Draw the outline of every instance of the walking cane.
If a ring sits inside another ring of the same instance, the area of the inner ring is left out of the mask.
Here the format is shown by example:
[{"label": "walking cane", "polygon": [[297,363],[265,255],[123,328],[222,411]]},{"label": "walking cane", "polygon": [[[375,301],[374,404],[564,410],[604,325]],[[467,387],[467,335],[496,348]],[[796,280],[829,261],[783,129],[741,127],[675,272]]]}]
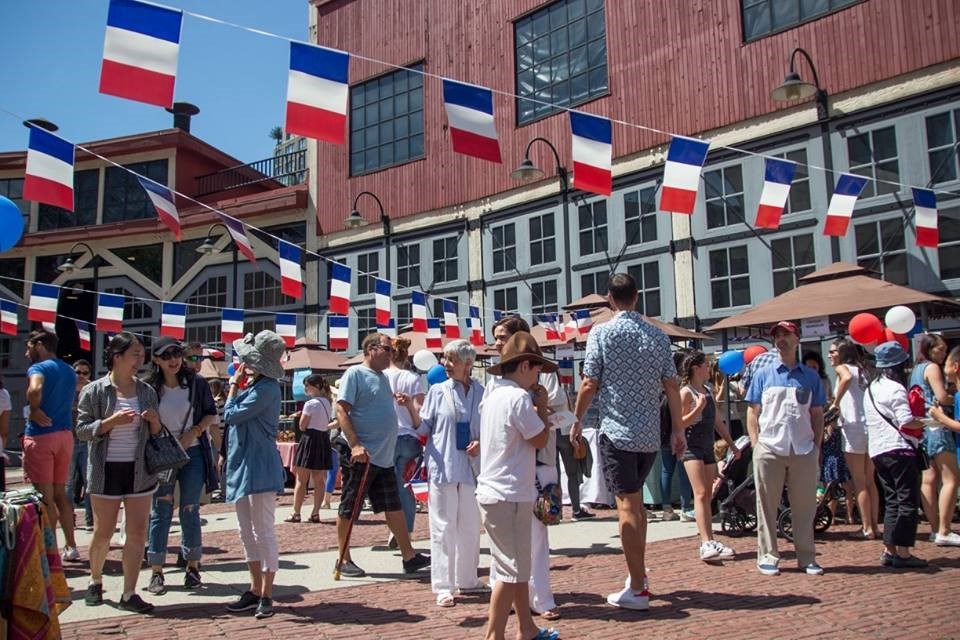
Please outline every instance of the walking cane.
[{"label": "walking cane", "polygon": [[370,466],[369,460],[365,464],[358,491],[354,499],[350,520],[349,520],[344,543],[340,550],[338,559],[335,566],[333,577],[334,581],[339,581],[341,577],[341,566],[350,544],[350,539],[353,527],[359,515],[362,506],[368,474]]}]

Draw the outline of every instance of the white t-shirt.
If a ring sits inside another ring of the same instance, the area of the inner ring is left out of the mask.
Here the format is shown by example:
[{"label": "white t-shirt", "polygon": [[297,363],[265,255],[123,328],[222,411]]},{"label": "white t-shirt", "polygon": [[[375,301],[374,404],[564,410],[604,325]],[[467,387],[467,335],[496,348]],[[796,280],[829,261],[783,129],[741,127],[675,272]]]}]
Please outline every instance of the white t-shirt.
[{"label": "white t-shirt", "polygon": [[854,365],[846,365],[852,377],[846,391],[840,401],[840,422],[841,427],[845,428],[849,426],[854,426],[858,427],[863,425],[865,418],[864,414],[865,410],[865,389],[861,384],[860,369]]},{"label": "white t-shirt", "polygon": [[[174,437],[180,438],[185,430],[191,429],[194,424],[192,417],[192,404],[189,397],[189,389],[178,386],[173,388],[164,386],[162,395],[160,399],[158,413],[161,421]],[[195,438],[190,447],[199,446],[199,440]],[[184,419],[186,414],[186,422]]]},{"label": "white t-shirt", "polygon": [[[391,367],[383,371],[388,379],[393,393],[403,393],[412,397],[424,393],[419,377],[411,371],[398,368]],[[406,435],[417,437],[416,430],[413,425],[413,421],[407,406],[402,406],[394,400],[394,407],[397,419],[398,436]]]},{"label": "white t-shirt", "polygon": [[480,473],[478,477],[476,494],[480,503],[491,504],[499,501],[516,502],[534,502],[537,494],[535,483],[535,447],[526,440],[538,435],[546,427],[537,412],[528,392],[509,380],[501,379],[498,384],[483,400],[480,407]]},{"label": "white t-shirt", "polygon": [[[869,393],[865,394],[864,409],[868,435],[868,453],[871,458],[893,450],[907,450],[911,448],[904,436],[882,417],[880,413],[891,419],[898,428],[912,423],[914,419],[908,402],[906,389],[901,385],[885,377],[882,377],[869,386],[873,399],[872,403]],[[917,446],[917,441],[913,440],[913,445]]]},{"label": "white t-shirt", "polygon": [[132,422],[118,425],[109,431],[106,462],[131,462],[135,460],[141,420],[139,402],[137,397],[130,398],[118,396],[115,410],[119,411],[127,409],[133,410],[136,414]]},{"label": "white t-shirt", "polygon": [[329,423],[331,419],[331,406],[327,399],[320,397],[316,397],[307,401],[304,405],[302,410],[302,414],[309,417],[308,429],[323,431],[329,430]]},{"label": "white t-shirt", "polygon": [[12,409],[11,399],[9,393],[6,389],[0,389],[0,414],[1,414]]}]

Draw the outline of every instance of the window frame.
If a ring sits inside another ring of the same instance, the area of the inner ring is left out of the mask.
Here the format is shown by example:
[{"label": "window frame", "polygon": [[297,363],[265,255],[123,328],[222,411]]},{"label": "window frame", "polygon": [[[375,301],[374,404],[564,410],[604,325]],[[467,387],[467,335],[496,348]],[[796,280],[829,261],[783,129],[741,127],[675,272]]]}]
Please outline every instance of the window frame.
[{"label": "window frame", "polygon": [[[577,207],[578,245],[578,252],[580,257],[609,252],[609,237],[610,215],[607,205],[607,199],[600,199],[582,204]],[[598,225],[597,221],[598,209],[602,209],[603,222]],[[589,210],[589,226],[584,226],[585,219],[584,215],[586,210]],[[589,250],[585,252],[585,238],[589,239]],[[602,244],[602,248],[598,248]]]},{"label": "window frame", "polygon": [[[923,116],[924,141],[924,153],[928,179],[933,186],[940,186],[960,181],[960,146],[956,145],[960,137],[960,107],[955,106],[946,110],[927,114]],[[930,119],[946,116],[951,128],[951,140],[948,144],[931,147],[930,142]],[[953,168],[953,177],[939,181],[935,180],[934,172],[938,168],[933,161],[932,154],[949,150],[953,148],[952,164]]]},{"label": "window frame", "polygon": [[[404,245],[396,245],[396,267],[397,289],[404,288],[421,287],[421,247],[419,243],[411,243]],[[415,253],[415,257],[411,259],[412,253]]]},{"label": "window frame", "polygon": [[[799,15],[799,3],[798,7],[798,16],[796,20],[776,27],[772,27],[772,16],[769,8],[772,3],[779,0],[740,0],[741,35],[744,43],[751,43],[767,37],[793,29],[799,26],[852,7],[865,0],[828,0],[829,5],[827,10],[811,14],[804,17]],[[768,29],[751,35],[747,35],[747,21],[746,14],[747,10],[761,5],[768,5],[768,19],[771,25]],[[744,6],[746,2],[751,2],[749,7]],[[843,3],[833,7],[834,2]]]},{"label": "window frame", "polygon": [[[433,284],[459,281],[459,236],[447,236],[433,239],[432,248]],[[438,268],[442,274],[443,278],[438,278]]]},{"label": "window frame", "polygon": [[[750,306],[752,302],[752,295],[750,279],[749,254],[746,245],[720,247],[709,251],[707,263],[711,309],[716,310],[732,309]],[[734,280],[740,281],[746,279],[747,302],[734,304]],[[731,255],[731,251],[743,251],[746,270],[741,272],[733,273]],[[724,306],[717,304],[714,288],[716,283],[726,282],[726,294],[728,298],[728,304]],[[725,257],[726,273],[718,275],[713,273],[713,255],[723,252]]]},{"label": "window frame", "polygon": [[[169,158],[156,159],[124,164],[123,168],[112,166],[104,167],[102,200],[100,207],[102,224],[120,223],[153,218],[156,218],[156,210],[140,183],[137,176],[133,175],[130,171],[153,180],[161,184],[169,186],[170,172]],[[122,203],[115,204],[110,201],[114,196],[111,191],[112,187],[120,190]],[[115,218],[111,212],[108,220],[108,206],[112,209],[117,206],[122,212]],[[120,175],[119,185],[111,185],[110,180]],[[131,200],[135,201],[137,205],[130,205]]]},{"label": "window frame", "polygon": [[[491,265],[491,272],[495,274],[504,273],[514,270],[517,266],[517,245],[516,222],[507,222],[505,223],[490,227],[492,256]],[[508,229],[513,240],[508,244],[506,240]],[[501,263],[502,263],[498,269],[498,256]],[[500,238],[496,237],[499,231]]]},{"label": "window frame", "polygon": [[[903,227],[903,219],[897,216],[858,222],[854,226],[854,249],[856,257],[856,264],[879,273],[882,280],[907,287],[910,279],[909,264],[909,252]],[[872,228],[877,251],[861,254],[858,233],[868,226]],[[899,259],[903,260],[903,280],[888,280],[889,268],[887,259]],[[887,238],[898,239],[902,245],[888,250],[884,243],[883,224],[887,224],[896,232],[888,234]]]},{"label": "window frame", "polygon": [[[706,230],[711,232],[728,228],[737,224],[744,224],[746,220],[746,185],[743,179],[743,162],[734,162],[729,164],[713,167],[709,169],[704,169],[703,174],[704,186],[703,190],[704,206],[704,222]],[[710,214],[711,203],[718,203],[723,207],[724,224],[712,224]],[[709,175],[720,173],[720,185],[722,190],[719,194],[710,192],[711,183],[708,179]],[[739,197],[741,207],[740,218],[732,220],[730,199]],[[740,177],[740,190],[736,191],[727,176],[728,171],[738,170]],[[731,192],[727,191],[727,186],[731,186]]]},{"label": "window frame", "polygon": [[[519,308],[518,295],[518,288],[514,286],[494,288],[491,292],[494,310],[506,313],[517,313]],[[512,305],[509,304],[511,296],[513,301]],[[498,303],[498,297],[503,300]]]},{"label": "window frame", "polygon": [[[901,192],[901,187],[889,184],[877,182],[877,164],[895,162],[897,167],[897,175],[891,182],[902,182],[902,171],[900,163],[902,153],[898,133],[896,121],[886,121],[876,126],[846,132],[843,148],[846,154],[847,172],[851,174],[867,178],[867,182],[858,198],[858,202],[868,199],[894,195]],[[892,131],[896,155],[893,159],[887,158],[878,161],[876,157],[874,139],[875,133]],[[869,142],[870,163],[865,164],[854,165],[851,155],[851,140],[865,136]],[[879,191],[878,187],[883,187],[883,191]]]},{"label": "window frame", "polygon": [[[536,315],[541,315],[553,313],[557,313],[559,308],[558,279],[549,279],[530,283],[530,292],[531,298],[530,309],[530,313]],[[552,297],[552,302],[547,299]]]},{"label": "window frame", "polygon": [[356,254],[356,260],[357,268],[356,272],[357,278],[357,295],[371,295],[375,293],[375,287],[374,278],[380,278],[380,270],[379,251],[372,251]]},{"label": "window frame", "polygon": [[[774,297],[799,287],[799,279],[815,271],[817,267],[816,260],[816,241],[813,233],[801,233],[777,238],[770,240],[771,252],[771,281]],[[796,241],[804,238],[809,239],[812,262],[805,262],[798,265]],[[789,265],[777,266],[775,262],[778,252],[774,250],[775,244],[788,242],[789,256],[779,253],[789,258]],[[778,290],[777,281],[778,274],[789,274],[791,278],[791,286],[783,290]]]},{"label": "window frame", "polygon": [[[663,301],[660,268],[658,259],[646,262],[633,264],[627,267],[627,273],[633,277],[638,289],[638,298],[635,310],[649,317],[663,317]],[[650,286],[647,271],[652,268],[656,273],[656,286]],[[655,294],[657,298],[657,308],[654,314],[649,307],[649,298]]]},{"label": "window frame", "polygon": [[[553,263],[557,261],[556,240],[556,221],[554,212],[549,212],[531,216],[528,220],[529,243],[530,247],[529,260],[531,266],[536,266]],[[547,226],[551,227],[549,236],[545,230]]]},{"label": "window frame", "polygon": [[[624,220],[624,241],[626,246],[634,246],[657,241],[658,237],[657,220],[658,209],[656,197],[657,190],[656,185],[643,186],[623,193],[622,201]],[[651,227],[652,237],[648,237],[644,231],[645,225]],[[631,211],[635,206],[635,212]],[[649,198],[644,196],[649,194]]]}]

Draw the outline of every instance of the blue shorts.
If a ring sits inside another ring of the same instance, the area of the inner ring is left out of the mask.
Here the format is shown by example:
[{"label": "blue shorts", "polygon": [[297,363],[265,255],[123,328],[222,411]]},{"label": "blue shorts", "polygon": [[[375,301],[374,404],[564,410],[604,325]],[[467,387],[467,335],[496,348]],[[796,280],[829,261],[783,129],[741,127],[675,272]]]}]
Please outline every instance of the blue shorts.
[{"label": "blue shorts", "polygon": [[924,438],[923,443],[928,456],[933,457],[941,453],[946,452],[956,453],[957,447],[953,432],[945,427],[941,427],[937,429],[931,429],[927,427],[924,432]]}]

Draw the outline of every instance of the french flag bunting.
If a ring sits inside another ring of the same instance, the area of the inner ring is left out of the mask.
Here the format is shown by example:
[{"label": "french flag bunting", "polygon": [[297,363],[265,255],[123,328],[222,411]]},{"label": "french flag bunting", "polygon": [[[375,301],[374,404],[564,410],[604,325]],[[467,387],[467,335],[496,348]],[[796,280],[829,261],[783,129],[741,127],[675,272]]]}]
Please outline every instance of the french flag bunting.
[{"label": "french flag bunting", "polygon": [[379,326],[389,326],[392,314],[391,307],[391,282],[379,278],[375,278],[375,304],[376,324]]},{"label": "french flag bunting", "polygon": [[482,323],[479,308],[475,306],[469,306],[469,313],[470,341],[473,346],[485,346]]},{"label": "french flag bunting", "polygon": [[67,141],[45,130],[31,125],[30,130],[23,187],[23,199],[51,205],[70,211],[74,211],[74,145]]},{"label": "french flag bunting", "polygon": [[426,349],[442,349],[442,340],[440,328],[440,318],[427,318],[427,324]]},{"label": "french flag bunting", "polygon": [[160,336],[168,336],[178,340],[183,340],[185,336],[186,310],[186,304],[173,302],[162,302]]},{"label": "french flag bunting", "polygon": [[288,349],[293,348],[296,340],[297,322],[295,314],[279,313],[276,316],[276,332],[283,340]]},{"label": "french flag bunting", "polygon": [[506,312],[494,309],[493,312],[494,320],[495,322],[499,322],[505,315],[510,315]]},{"label": "french flag bunting", "polygon": [[700,140],[673,135],[668,151],[660,197],[660,210],[677,213],[692,214],[694,210],[701,172],[710,144]]},{"label": "french flag bunting", "polygon": [[557,361],[559,378],[561,384],[573,384],[574,368],[573,359],[567,358],[562,358]]},{"label": "french flag bunting", "polygon": [[146,178],[137,176],[139,183],[146,192],[157,212],[159,218],[173,233],[178,242],[181,237],[181,230],[178,212],[175,205],[175,198],[170,189]]},{"label": "french flag bunting", "polygon": [[446,79],[442,79],[443,89],[444,105],[449,125],[449,130],[454,151],[463,154],[498,163],[502,162],[493,110],[493,98],[491,89]]},{"label": "french flag bunting", "polygon": [[17,304],[10,300],[0,299],[0,333],[10,335],[17,336],[18,322]]},{"label": "french flag bunting", "polygon": [[755,222],[756,227],[775,229],[779,228],[781,218],[788,199],[792,181],[796,170],[796,163],[786,160],[774,158],[766,158],[764,184],[760,199]]},{"label": "french flag bunting", "polygon": [[575,314],[575,319],[578,329],[578,333],[582,336],[588,334],[592,326],[592,320],[589,309],[578,309]]},{"label": "french flag bunting", "polygon": [[553,313],[551,314],[545,314],[537,317],[538,319],[544,327],[546,339],[555,341],[563,339],[557,327],[557,314]]},{"label": "french flag bunting", "polygon": [[89,323],[78,320],[75,323],[77,328],[79,340],[80,348],[86,351],[91,351],[91,335]]},{"label": "french flag bunting", "polygon": [[256,264],[256,258],[253,252],[251,244],[245,231],[243,223],[236,219],[226,215],[216,212],[221,222],[227,227],[232,239],[236,245],[239,252],[243,254],[251,263]]},{"label": "french flag bunting", "polygon": [[935,248],[939,247],[938,219],[936,195],[933,190],[913,187],[912,191],[915,210],[916,238],[917,245],[921,247]]},{"label": "french flag bunting", "polygon": [[56,323],[57,310],[60,287],[52,285],[33,283],[31,287],[31,294],[28,309],[28,321]]},{"label": "french flag bunting", "polygon": [[411,292],[413,331],[419,333],[427,333],[428,328],[427,317],[426,294],[420,291],[415,290]]},{"label": "french flag bunting", "polygon": [[829,236],[844,236],[847,231],[857,199],[866,185],[867,179],[860,176],[843,173],[838,180],[832,197],[828,206],[827,215],[823,233]]},{"label": "french flag bunting", "polygon": [[609,119],[570,110],[570,122],[572,133],[572,151],[574,178],[573,183],[574,188],[609,197],[612,191],[612,125]]},{"label": "french flag bunting", "polygon": [[388,336],[394,340],[397,336],[396,319],[391,318],[388,323],[384,324],[377,323],[377,328],[378,332]]},{"label": "french flag bunting", "polygon": [[331,350],[347,350],[349,343],[349,317],[345,315],[330,315],[328,318],[328,348]]},{"label": "french flag bunting", "polygon": [[460,339],[460,334],[459,319],[457,313],[457,301],[444,299],[442,302],[444,319],[444,331],[448,339]]},{"label": "french flag bunting", "polygon": [[238,309],[224,308],[222,311],[221,334],[221,341],[224,345],[229,346],[235,341],[244,337],[244,310]]},{"label": "french flag bunting", "polygon": [[117,333],[122,331],[122,325],[124,309],[124,296],[104,293],[99,293],[98,298],[98,304],[96,320],[96,327],[97,331],[112,333]]},{"label": "french flag bunting", "polygon": [[282,240],[278,240],[278,251],[281,275],[281,290],[283,294],[298,299],[303,296],[303,285],[301,269],[301,249],[295,245]]},{"label": "french flag bunting", "polygon": [[108,12],[99,90],[102,93],[168,108],[173,104],[182,20],[181,11],[134,0],[111,0]]},{"label": "french flag bunting", "polygon": [[351,272],[351,268],[339,263],[331,262],[331,278],[329,302],[329,309],[331,313],[344,316],[348,315],[349,311]]},{"label": "french flag bunting", "polygon": [[318,140],[339,144],[345,144],[349,89],[348,79],[349,53],[300,42],[291,42],[288,79],[285,130],[289,133],[301,135]]}]

